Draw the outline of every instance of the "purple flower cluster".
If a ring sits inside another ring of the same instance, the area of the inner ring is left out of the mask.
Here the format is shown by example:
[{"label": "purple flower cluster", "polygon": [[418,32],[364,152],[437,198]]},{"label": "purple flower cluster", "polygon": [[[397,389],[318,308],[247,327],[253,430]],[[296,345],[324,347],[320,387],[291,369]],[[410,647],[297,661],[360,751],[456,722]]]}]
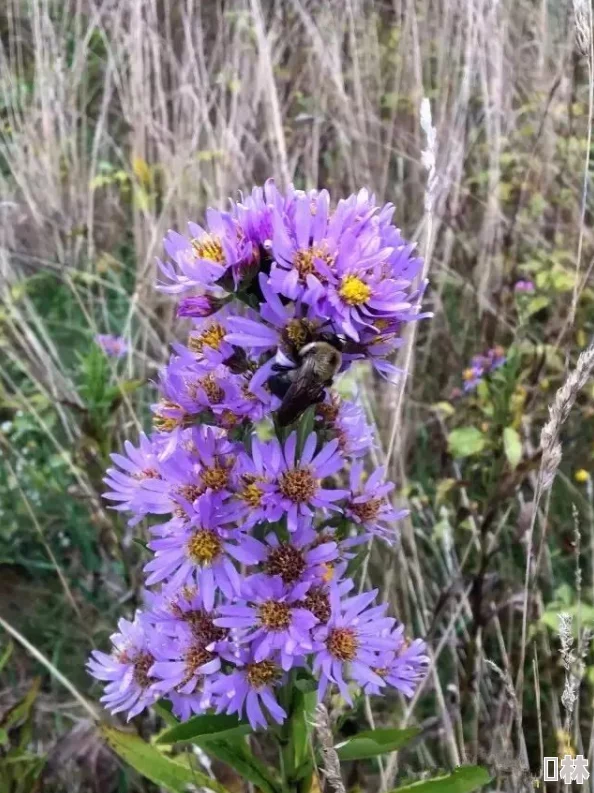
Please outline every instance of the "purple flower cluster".
[{"label": "purple flower cluster", "polygon": [[113,357],[120,358],[126,355],[128,351],[128,346],[125,340],[121,337],[109,334],[99,334],[94,337],[96,343],[108,357]]},{"label": "purple flower cluster", "polygon": [[376,591],[357,594],[348,569],[358,546],[375,536],[391,542],[396,538],[395,522],[406,513],[393,508],[382,468],[367,476],[364,461],[374,439],[361,408],[330,391],[315,408],[309,433],[274,427],[270,419],[282,401],[269,390],[273,365],[298,366],[300,349],[328,331],[344,340],[343,370],[363,358],[388,378],[397,371],[386,359],[400,344],[403,324],[419,317],[422,288],[413,285],[421,264],[390,221],[394,207],[376,208],[373,197],[363,190],[331,208],[328,192],[288,190],[284,196],[269,182],[223,212],[208,210],[205,227],[189,223],[189,237],[170,231],[164,242],[169,259],[159,264],[167,282],[160,288],[182,296],[177,313],[192,322],[186,345],[177,344],[159,383],[160,399],[153,407],[153,432],[114,456],[105,479],[113,508],[130,514],[130,526],[151,517],[145,603],[132,622],[121,620],[110,655],[95,650],[88,666],[92,675],[107,682],[103,703],[114,712],[127,710],[129,718],[163,696],[182,720],[209,709],[246,716],[254,728],[286,719],[277,695],[292,669],[307,670],[318,679],[320,698],[332,684],[351,702],[350,683],[373,695],[391,686],[410,696],[426,672],[428,661],[423,641],[406,642],[402,626],[375,602]]},{"label": "purple flower cluster", "polygon": [[482,379],[487,375],[504,365],[506,361],[505,351],[501,346],[496,346],[483,355],[477,355],[472,358],[470,367],[464,370],[463,374],[464,386],[464,392],[474,391]]},{"label": "purple flower cluster", "polygon": [[526,293],[530,294],[535,292],[535,286],[532,281],[520,280],[514,284],[514,292],[518,294],[522,293],[526,294]]}]

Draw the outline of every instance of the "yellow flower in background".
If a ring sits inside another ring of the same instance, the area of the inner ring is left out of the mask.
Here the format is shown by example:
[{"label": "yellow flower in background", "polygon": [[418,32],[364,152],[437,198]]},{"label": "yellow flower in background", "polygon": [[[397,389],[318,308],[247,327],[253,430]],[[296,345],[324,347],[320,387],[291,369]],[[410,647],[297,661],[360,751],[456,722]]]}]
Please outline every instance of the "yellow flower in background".
[{"label": "yellow flower in background", "polygon": [[562,758],[566,755],[570,755],[572,757],[576,757],[576,752],[572,742],[572,739],[568,732],[562,729],[556,731],[557,745],[557,755]]},{"label": "yellow flower in background", "polygon": [[581,484],[588,482],[590,480],[590,476],[589,472],[584,469],[580,469],[575,472],[574,477],[575,481]]}]

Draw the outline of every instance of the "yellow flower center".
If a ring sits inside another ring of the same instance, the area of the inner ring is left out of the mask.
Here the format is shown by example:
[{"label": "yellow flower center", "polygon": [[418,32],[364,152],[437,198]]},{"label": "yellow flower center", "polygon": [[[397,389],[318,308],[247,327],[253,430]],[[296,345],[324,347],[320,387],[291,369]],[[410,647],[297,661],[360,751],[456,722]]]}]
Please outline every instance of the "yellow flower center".
[{"label": "yellow flower center", "polygon": [[281,475],[279,484],[282,494],[287,498],[295,503],[305,503],[309,502],[316,492],[317,486],[317,482],[308,468],[299,468],[286,471]]},{"label": "yellow flower center", "polygon": [[331,608],[329,595],[327,590],[322,586],[318,586],[310,589],[304,599],[303,606],[308,610],[323,624],[327,623],[331,615]]},{"label": "yellow flower center", "polygon": [[334,574],[334,568],[332,564],[328,563],[324,563],[322,566],[324,570],[323,575],[322,573],[322,578],[324,582],[328,583],[333,580]]},{"label": "yellow flower center", "polygon": [[178,487],[177,492],[185,499],[191,503],[192,503],[203,494],[204,490],[203,488],[197,485],[193,484],[185,485]]},{"label": "yellow flower center", "polygon": [[198,382],[206,394],[211,404],[219,404],[223,401],[225,394],[224,390],[216,381],[214,374],[210,373],[204,377],[199,379]]},{"label": "yellow flower center", "polygon": [[282,544],[270,550],[265,565],[266,571],[270,576],[278,575],[282,578],[283,582],[288,584],[297,581],[303,573],[306,567],[306,561],[302,551],[289,544]]},{"label": "yellow flower center", "polygon": [[213,642],[222,640],[228,633],[228,629],[216,627],[213,621],[209,614],[205,611],[196,609],[182,613],[181,617],[190,627],[194,636],[201,642],[207,645]]},{"label": "yellow flower center", "polygon": [[293,265],[298,272],[302,281],[305,281],[307,275],[313,273],[315,269],[314,259],[321,259],[330,265],[333,263],[333,258],[321,247],[312,247],[310,248],[302,249],[296,252],[293,259]]},{"label": "yellow flower center", "polygon": [[280,675],[278,667],[271,661],[266,660],[256,663],[251,663],[247,665],[247,680],[251,687],[256,689],[267,685],[277,679]]},{"label": "yellow flower center", "polygon": [[199,644],[196,644],[187,651],[184,658],[186,666],[187,679],[193,676],[198,668],[209,661],[214,657],[212,653],[205,649],[205,647]]},{"label": "yellow flower center", "polygon": [[[153,424],[156,429],[161,432],[171,432],[180,426],[190,426],[192,422],[192,417],[184,413],[180,405],[169,400],[165,399],[160,401],[157,410],[153,417]],[[169,416],[163,411],[174,411],[182,411],[182,416]]]},{"label": "yellow flower center", "polygon": [[280,631],[285,630],[289,627],[291,620],[291,612],[289,607],[286,603],[281,603],[271,600],[267,600],[258,608],[260,623],[271,631]]},{"label": "yellow flower center", "polygon": [[263,492],[257,484],[258,480],[257,478],[253,478],[249,476],[244,476],[243,479],[245,484],[239,495],[242,500],[247,503],[250,507],[255,508],[259,507],[261,503]]},{"label": "yellow flower center", "polygon": [[359,305],[368,301],[372,293],[371,287],[356,276],[352,275],[346,275],[342,281],[339,293],[343,300],[350,305]]},{"label": "yellow flower center", "polygon": [[213,322],[198,336],[191,336],[188,343],[189,348],[192,352],[201,353],[205,345],[218,351],[226,333],[225,329],[219,322]]},{"label": "yellow flower center", "polygon": [[351,661],[355,658],[358,648],[358,641],[353,630],[348,628],[334,628],[330,633],[326,641],[327,648],[331,655],[343,662]]},{"label": "yellow flower center", "polygon": [[468,368],[463,371],[463,379],[466,381],[473,380],[476,375],[475,371],[471,368]]},{"label": "yellow flower center", "polygon": [[212,530],[201,529],[190,538],[187,548],[188,554],[192,561],[199,564],[211,564],[221,552],[222,548],[222,544],[220,539]]},{"label": "yellow flower center", "polygon": [[205,487],[217,491],[223,490],[227,486],[229,479],[229,473],[228,469],[216,464],[212,467],[203,469],[200,474],[201,479]]},{"label": "yellow flower center", "polygon": [[154,657],[149,652],[141,652],[134,661],[134,669],[133,676],[134,680],[140,687],[145,688],[152,682],[152,678],[149,675],[149,670],[154,663]]},{"label": "yellow flower center", "polygon": [[220,239],[214,235],[206,233],[199,239],[193,239],[191,243],[196,257],[221,264],[225,262],[225,258],[223,248]]},{"label": "yellow flower center", "polygon": [[370,499],[369,501],[361,503],[352,503],[349,505],[352,512],[363,522],[368,522],[376,519],[382,504],[382,499]]}]

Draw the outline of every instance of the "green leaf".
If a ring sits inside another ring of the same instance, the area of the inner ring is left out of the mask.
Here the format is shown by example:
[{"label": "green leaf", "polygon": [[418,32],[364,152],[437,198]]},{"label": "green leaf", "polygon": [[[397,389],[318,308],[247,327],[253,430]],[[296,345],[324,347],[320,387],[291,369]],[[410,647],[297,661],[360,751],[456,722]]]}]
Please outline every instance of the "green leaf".
[{"label": "green leaf", "polygon": [[7,729],[11,729],[20,723],[27,722],[31,715],[31,710],[39,692],[41,682],[41,678],[35,678],[31,686],[23,698],[8,710],[4,714],[0,720],[0,726]]},{"label": "green leaf", "polygon": [[225,740],[211,739],[206,736],[200,736],[192,742],[204,749],[206,753],[215,757],[235,770],[242,778],[251,782],[264,793],[280,793],[280,788],[265,766],[255,758],[244,741],[240,738]]},{"label": "green leaf", "polygon": [[506,427],[503,431],[503,436],[504,448],[506,456],[511,468],[515,469],[519,463],[522,457],[522,445],[520,437],[517,431],[512,427]]},{"label": "green leaf", "polygon": [[362,732],[346,741],[336,745],[336,750],[341,761],[359,760],[373,757],[400,749],[420,732],[417,727],[402,729],[379,729]]},{"label": "green leaf", "polygon": [[485,769],[479,766],[461,766],[449,774],[399,787],[389,793],[471,793],[490,783],[491,776]]},{"label": "green leaf", "polygon": [[551,303],[550,298],[545,295],[540,295],[530,299],[526,306],[525,311],[525,317],[529,317],[537,313],[541,310],[547,307]]},{"label": "green leaf", "polygon": [[13,643],[9,640],[4,651],[3,652],[0,658],[0,671],[1,673],[7,663],[10,658],[13,651]]},{"label": "green leaf", "polygon": [[451,432],[448,436],[448,442],[450,453],[457,458],[461,458],[476,455],[483,451],[486,445],[486,438],[480,430],[474,427],[462,427]]},{"label": "green leaf", "polygon": [[223,714],[206,714],[193,717],[187,721],[166,729],[157,736],[154,742],[158,744],[171,744],[182,741],[191,741],[196,738],[202,736],[217,738],[226,737],[230,734],[236,736],[248,734],[251,730],[250,725],[244,722],[239,721],[236,716]]},{"label": "green leaf", "polygon": [[168,727],[172,727],[179,724],[178,719],[172,714],[171,703],[165,700],[159,700],[151,707],[163,720]]},{"label": "green leaf", "polygon": [[311,681],[304,680],[301,687],[294,686],[290,715],[286,730],[288,737],[288,744],[286,748],[287,764],[289,768],[289,779],[294,783],[311,773],[312,769],[311,761],[310,738],[313,727],[314,713],[317,701],[317,690],[309,690]]},{"label": "green leaf", "polygon": [[99,730],[109,746],[123,759],[137,771],[149,780],[175,793],[186,793],[188,786],[205,787],[218,793],[228,793],[227,789],[215,780],[195,768],[196,763],[195,759],[188,755],[182,755],[174,760],[165,755],[154,746],[147,743],[137,736],[131,733],[126,733],[103,724]]}]

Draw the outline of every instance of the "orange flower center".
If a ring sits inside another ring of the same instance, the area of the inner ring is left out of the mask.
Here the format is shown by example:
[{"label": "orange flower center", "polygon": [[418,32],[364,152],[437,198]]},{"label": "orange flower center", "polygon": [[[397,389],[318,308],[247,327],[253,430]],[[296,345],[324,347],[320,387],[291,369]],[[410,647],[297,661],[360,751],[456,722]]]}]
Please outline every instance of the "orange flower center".
[{"label": "orange flower center", "polygon": [[353,630],[348,628],[334,628],[330,633],[326,641],[327,648],[331,655],[343,662],[351,661],[355,658],[358,648],[358,641]]},{"label": "orange flower center", "polygon": [[278,668],[272,661],[266,660],[256,663],[251,663],[247,665],[247,679],[251,687],[256,689],[265,686],[274,681],[281,675]]},{"label": "orange flower center", "polygon": [[280,631],[285,630],[289,627],[291,620],[291,612],[289,607],[286,603],[281,603],[271,600],[267,600],[258,608],[260,623],[271,631]]},{"label": "orange flower center", "polygon": [[316,492],[317,486],[317,482],[308,468],[298,468],[284,472],[280,478],[280,490],[284,496],[295,503],[305,503],[309,502]]},{"label": "orange flower center", "polygon": [[371,287],[355,275],[348,275],[343,278],[339,293],[343,300],[348,304],[353,306],[362,304],[368,301],[372,293]]},{"label": "orange flower center", "polygon": [[222,551],[222,544],[220,539],[212,530],[201,529],[192,536],[188,543],[188,555],[195,563],[208,565],[212,563]]},{"label": "orange flower center", "polygon": [[306,567],[306,561],[302,551],[289,544],[281,544],[270,551],[265,565],[266,571],[269,575],[278,575],[282,578],[283,582],[288,584],[297,581],[303,573]]},{"label": "orange flower center", "polygon": [[220,240],[217,236],[206,233],[199,239],[193,239],[191,243],[194,252],[197,257],[221,264],[225,262],[225,258],[223,248]]}]

